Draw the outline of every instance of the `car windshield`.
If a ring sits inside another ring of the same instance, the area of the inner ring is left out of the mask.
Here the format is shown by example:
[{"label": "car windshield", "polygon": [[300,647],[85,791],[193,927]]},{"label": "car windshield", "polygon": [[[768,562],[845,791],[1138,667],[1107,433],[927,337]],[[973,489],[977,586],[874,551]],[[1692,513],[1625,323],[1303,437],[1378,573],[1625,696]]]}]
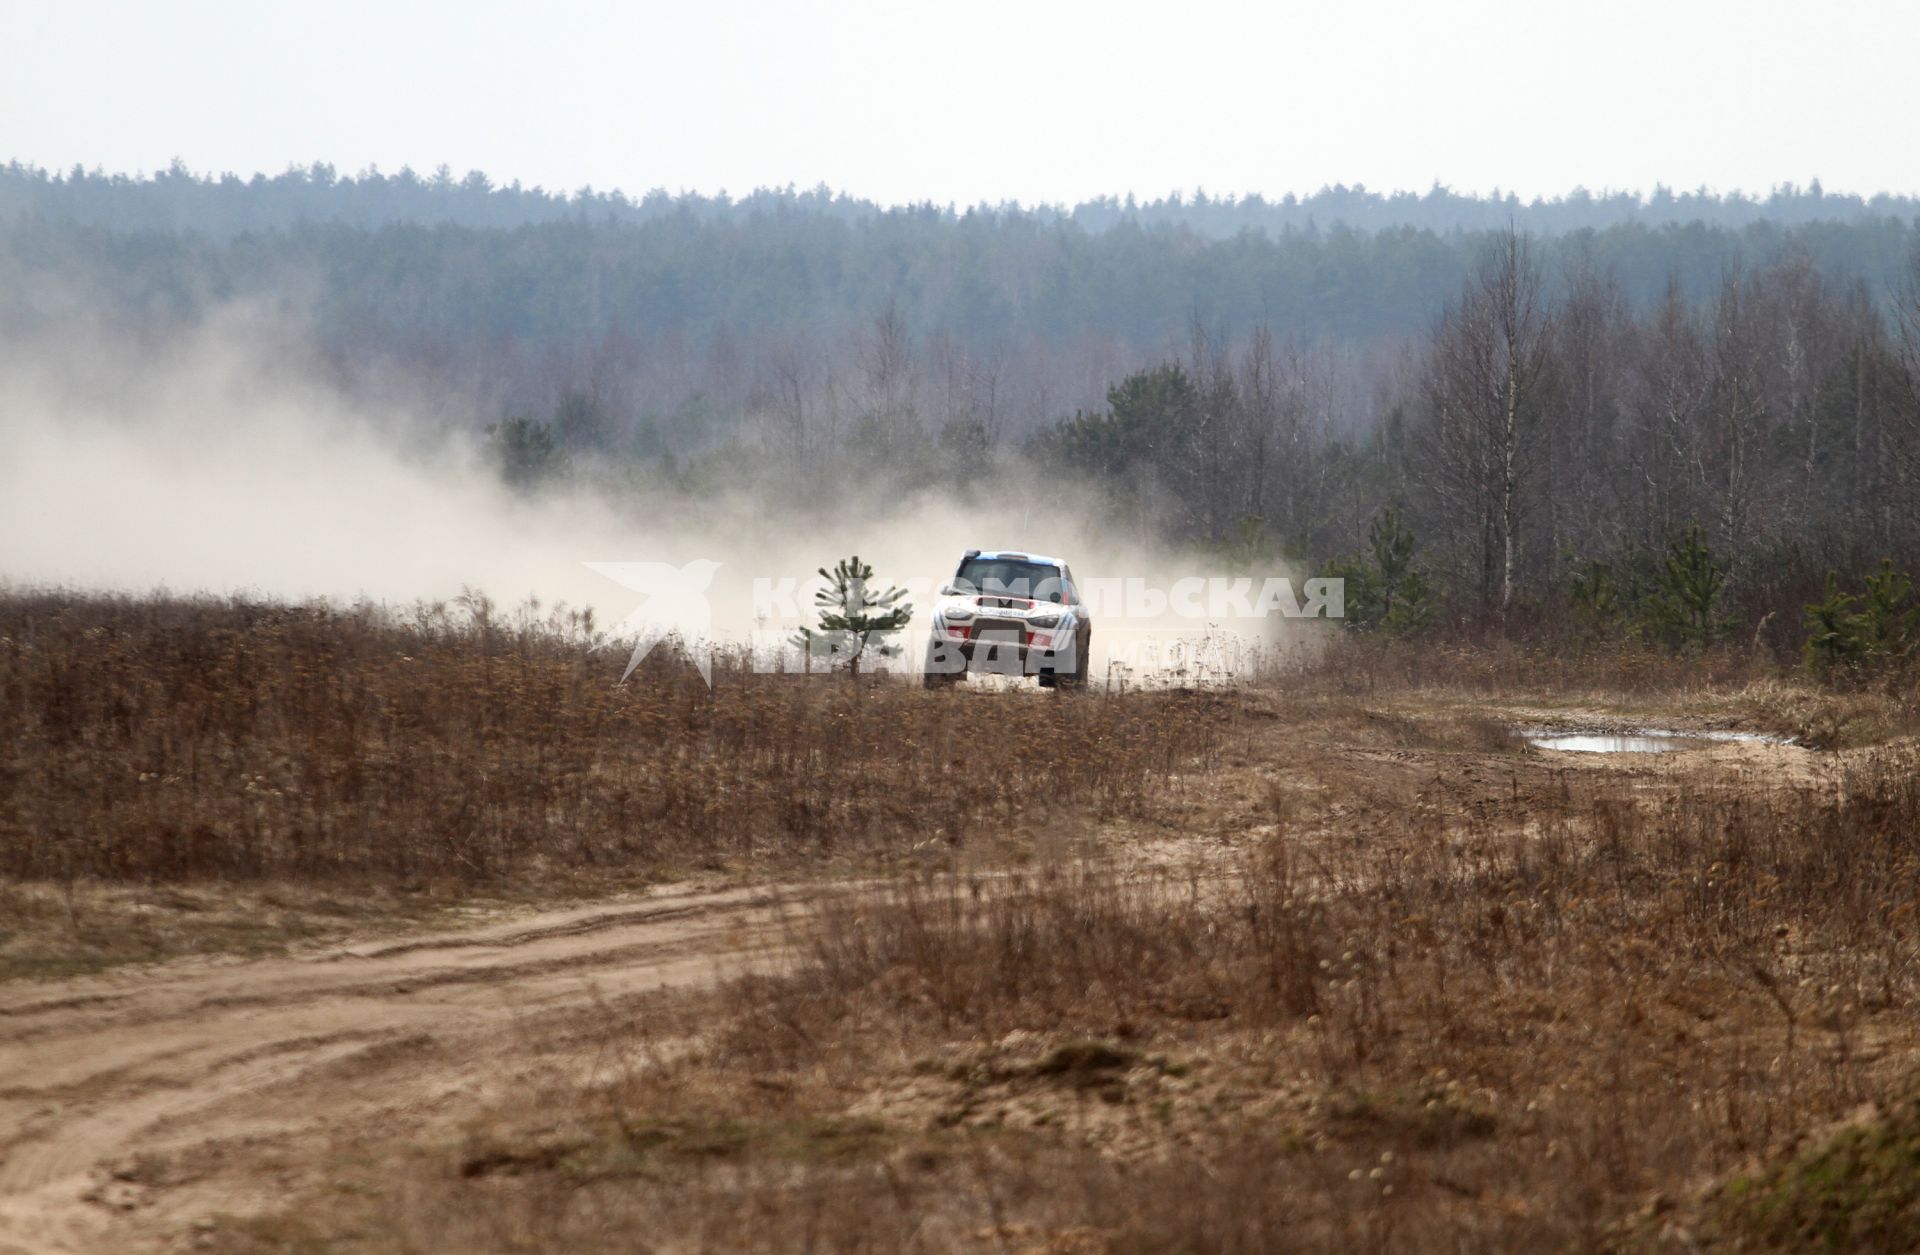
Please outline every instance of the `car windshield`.
[{"label": "car windshield", "polygon": [[1060,569],[1056,566],[1019,559],[977,557],[964,560],[954,582],[961,592],[969,594],[1002,595],[1026,599],[1060,601],[1062,588]]}]

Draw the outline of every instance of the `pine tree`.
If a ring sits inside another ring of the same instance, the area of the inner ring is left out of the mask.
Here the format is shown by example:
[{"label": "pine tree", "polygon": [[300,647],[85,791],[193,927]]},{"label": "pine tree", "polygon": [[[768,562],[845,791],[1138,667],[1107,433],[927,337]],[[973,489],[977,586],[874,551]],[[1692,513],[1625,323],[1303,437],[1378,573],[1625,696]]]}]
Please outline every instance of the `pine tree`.
[{"label": "pine tree", "polygon": [[1895,570],[1890,559],[1883,559],[1878,573],[1866,578],[1858,626],[1863,653],[1889,659],[1902,657],[1913,649],[1920,622],[1920,606],[1915,606],[1913,584],[1905,573]]},{"label": "pine tree", "polygon": [[512,416],[487,430],[489,451],[504,482],[517,491],[530,493],[548,486],[566,475],[569,468],[567,457],[550,425],[522,416]]},{"label": "pine tree", "polygon": [[1809,667],[1823,676],[1831,677],[1836,671],[1851,668],[1859,659],[1858,614],[1852,609],[1857,599],[1854,595],[1842,592],[1839,587],[1836,572],[1828,571],[1823,599],[1806,606],[1807,640],[1804,647],[1804,655]]},{"label": "pine tree", "polygon": [[1414,633],[1431,621],[1436,601],[1426,576],[1414,563],[1417,539],[1395,510],[1388,506],[1373,520],[1368,531],[1368,554],[1327,564],[1328,575],[1345,580],[1346,627],[1362,630],[1377,629],[1395,637]]},{"label": "pine tree", "polygon": [[905,628],[912,617],[912,605],[904,601],[905,590],[890,586],[878,594],[870,591],[874,568],[854,556],[839,561],[831,571],[822,567],[818,573],[829,583],[815,594],[818,627],[802,627],[792,640],[811,656],[825,655],[831,660],[844,661],[852,677],[858,679],[863,658],[870,653],[884,658],[898,655],[899,647],[883,639]]},{"label": "pine tree", "polygon": [[1708,646],[1723,633],[1727,625],[1718,608],[1727,577],[1727,567],[1707,545],[1702,528],[1696,523],[1671,542],[1655,581],[1655,587],[1646,607],[1652,632],[1682,646]]},{"label": "pine tree", "polygon": [[1379,600],[1379,620],[1383,628],[1392,635],[1406,635],[1425,625],[1433,614],[1432,594],[1423,574],[1413,563],[1416,541],[1414,534],[1391,507],[1386,507],[1369,527],[1369,542],[1372,553],[1375,591]]},{"label": "pine tree", "polygon": [[1920,641],[1920,608],[1915,603],[1911,578],[1893,567],[1891,560],[1883,559],[1879,572],[1865,579],[1863,594],[1846,593],[1840,589],[1836,573],[1829,570],[1823,597],[1806,607],[1807,639],[1803,655],[1809,668],[1827,680],[1906,657]]}]

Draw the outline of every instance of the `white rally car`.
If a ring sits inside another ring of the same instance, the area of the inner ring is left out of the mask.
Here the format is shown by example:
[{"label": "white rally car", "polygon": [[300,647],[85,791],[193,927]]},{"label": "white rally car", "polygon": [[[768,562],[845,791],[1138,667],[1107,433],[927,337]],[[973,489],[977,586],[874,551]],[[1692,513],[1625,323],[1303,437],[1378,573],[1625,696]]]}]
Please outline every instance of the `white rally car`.
[{"label": "white rally car", "polygon": [[957,682],[972,670],[1011,675],[1031,675],[1044,687],[1084,685],[1087,680],[1092,623],[1069,568],[1062,559],[1024,552],[968,550],[936,602],[926,657],[925,682],[929,688]]}]

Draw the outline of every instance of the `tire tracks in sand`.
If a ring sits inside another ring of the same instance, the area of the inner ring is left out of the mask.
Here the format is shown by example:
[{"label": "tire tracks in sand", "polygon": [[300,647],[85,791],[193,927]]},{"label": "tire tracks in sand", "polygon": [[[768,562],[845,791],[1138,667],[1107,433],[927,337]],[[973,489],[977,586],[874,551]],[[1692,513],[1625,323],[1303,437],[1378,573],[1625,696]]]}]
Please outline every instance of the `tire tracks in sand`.
[{"label": "tire tracks in sand", "polygon": [[[113,1170],[142,1154],[324,1127],[332,1110],[417,1105],[460,1085],[465,1061],[460,1050],[414,1050],[370,1092],[343,1063],[384,1050],[390,1057],[413,1046],[483,1043],[538,1015],[586,1009],[603,1000],[657,990],[710,988],[778,956],[789,943],[792,919],[813,903],[856,887],[839,884],[709,890],[669,888],[644,896],[559,910],[463,931],[346,946],[302,956],[251,961],[186,961],[76,981],[55,990],[29,986],[0,987],[0,1253],[46,1255],[113,1249],[129,1235],[117,1226],[139,1191],[114,1182]],[[293,1111],[273,1111],[272,1094],[298,1086],[303,1092]]]}]

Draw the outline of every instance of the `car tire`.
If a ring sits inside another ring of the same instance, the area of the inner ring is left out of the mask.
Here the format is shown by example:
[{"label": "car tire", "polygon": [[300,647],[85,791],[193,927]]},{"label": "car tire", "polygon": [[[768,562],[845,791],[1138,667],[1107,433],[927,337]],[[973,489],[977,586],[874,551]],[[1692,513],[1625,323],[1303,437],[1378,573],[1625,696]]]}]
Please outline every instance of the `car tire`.
[{"label": "car tire", "polygon": [[1061,689],[1079,689],[1085,686],[1089,671],[1089,661],[1087,644],[1090,635],[1075,640],[1072,672],[1062,673],[1057,672],[1050,676]]},{"label": "car tire", "polygon": [[929,690],[947,689],[966,677],[965,667],[959,670],[950,670],[940,664],[934,647],[931,643],[928,648],[922,674],[924,687]]}]

